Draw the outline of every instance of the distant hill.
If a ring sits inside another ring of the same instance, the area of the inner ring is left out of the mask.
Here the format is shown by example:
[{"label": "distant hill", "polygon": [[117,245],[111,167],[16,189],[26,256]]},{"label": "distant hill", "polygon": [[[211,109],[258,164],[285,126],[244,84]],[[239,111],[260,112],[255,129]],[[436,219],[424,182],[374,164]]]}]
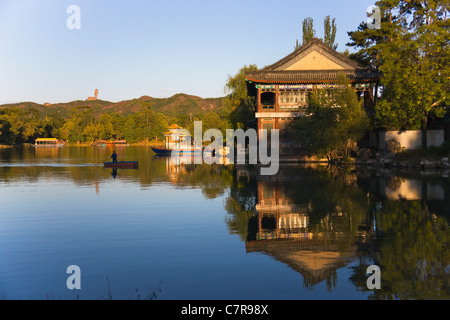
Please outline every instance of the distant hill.
[{"label": "distant hill", "polygon": [[168,98],[155,98],[147,96],[143,96],[137,99],[115,102],[111,102],[102,100],[88,101],[79,100],[66,103],[58,103],[45,106],[45,105],[32,102],[28,102],[0,105],[0,109],[5,108],[18,108],[26,110],[34,109],[39,111],[44,116],[58,114],[64,118],[69,118],[72,108],[85,106],[92,108],[94,115],[98,115],[110,112],[116,112],[124,115],[139,111],[142,103],[147,102],[150,104],[155,112],[159,112],[171,117],[182,115],[200,115],[208,111],[218,111],[222,105],[224,97],[216,98],[203,98],[196,96],[184,94],[177,94]]}]

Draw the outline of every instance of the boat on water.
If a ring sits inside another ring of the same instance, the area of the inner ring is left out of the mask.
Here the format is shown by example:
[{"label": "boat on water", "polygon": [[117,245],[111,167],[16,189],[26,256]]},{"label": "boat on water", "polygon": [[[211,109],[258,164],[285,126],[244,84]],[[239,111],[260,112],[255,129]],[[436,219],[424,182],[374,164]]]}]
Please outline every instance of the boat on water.
[{"label": "boat on water", "polygon": [[97,140],[96,142],[92,143],[92,146],[103,147],[114,147],[129,146],[128,142],[125,140],[108,140],[110,141],[102,140]]},{"label": "boat on water", "polygon": [[104,168],[112,168],[131,169],[137,169],[138,167],[138,161],[122,161],[118,162],[104,162]]},{"label": "boat on water", "polygon": [[193,154],[197,154],[195,153],[201,154],[203,151],[203,149],[192,149],[194,148],[186,149],[169,149],[162,147],[152,147],[152,150],[158,155],[170,155],[174,153],[178,153],[183,154],[181,153]]},{"label": "boat on water", "polygon": [[35,141],[34,147],[61,147],[66,145],[67,144],[63,141],[59,140],[55,138],[37,138]]}]

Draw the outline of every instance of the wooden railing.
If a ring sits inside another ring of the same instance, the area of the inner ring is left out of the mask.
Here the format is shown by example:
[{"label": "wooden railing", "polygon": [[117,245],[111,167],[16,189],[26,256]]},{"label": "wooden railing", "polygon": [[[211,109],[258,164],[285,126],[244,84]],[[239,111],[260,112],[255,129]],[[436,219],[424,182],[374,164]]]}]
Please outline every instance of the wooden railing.
[{"label": "wooden railing", "polygon": [[262,105],[261,107],[261,111],[273,111],[275,110],[275,106],[273,105]]}]

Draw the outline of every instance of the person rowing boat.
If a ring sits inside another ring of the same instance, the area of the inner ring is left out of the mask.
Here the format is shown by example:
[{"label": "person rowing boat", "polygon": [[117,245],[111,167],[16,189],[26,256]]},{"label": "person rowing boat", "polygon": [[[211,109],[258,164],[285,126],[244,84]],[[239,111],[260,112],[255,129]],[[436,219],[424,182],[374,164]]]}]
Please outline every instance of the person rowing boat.
[{"label": "person rowing boat", "polygon": [[117,156],[116,151],[113,151],[113,153],[110,158],[111,158],[113,163],[117,163]]}]

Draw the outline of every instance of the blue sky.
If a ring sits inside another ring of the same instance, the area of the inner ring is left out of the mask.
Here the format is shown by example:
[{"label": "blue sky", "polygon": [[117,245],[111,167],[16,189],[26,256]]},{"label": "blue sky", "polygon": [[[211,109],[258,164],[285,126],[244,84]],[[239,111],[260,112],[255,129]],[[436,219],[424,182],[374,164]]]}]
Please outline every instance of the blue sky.
[{"label": "blue sky", "polygon": [[[180,92],[199,96],[204,98],[224,96],[224,86],[228,75],[235,75],[243,65],[256,64],[259,68],[274,63],[293,51],[296,40],[302,37],[302,20],[307,17],[313,17],[318,38],[323,36],[323,19],[328,15],[336,19],[338,51],[344,51],[349,40],[347,32],[356,30],[359,24],[367,19],[366,10],[375,0],[350,0],[336,1],[328,0],[302,1],[230,0],[226,1],[208,0],[177,0],[155,1],[133,0],[126,1],[106,0],[0,0],[0,104],[25,101],[57,103],[85,99],[99,89],[99,99],[117,102],[147,95],[154,97],[168,97]],[[66,11],[70,5],[77,5],[81,11],[81,30],[69,30],[65,23],[70,15]]]}]

